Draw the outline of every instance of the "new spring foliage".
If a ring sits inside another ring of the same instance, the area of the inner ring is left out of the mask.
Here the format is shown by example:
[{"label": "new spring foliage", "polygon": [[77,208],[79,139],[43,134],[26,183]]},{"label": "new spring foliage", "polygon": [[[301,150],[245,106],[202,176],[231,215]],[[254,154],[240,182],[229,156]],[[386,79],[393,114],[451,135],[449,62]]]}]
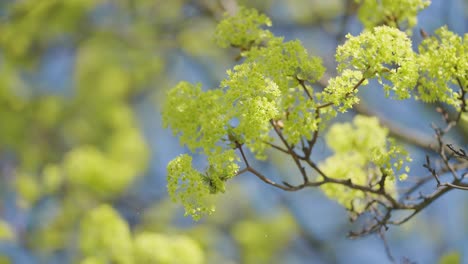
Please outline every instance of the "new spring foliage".
[{"label": "new spring foliage", "polygon": [[[417,12],[428,5],[428,1],[379,1],[383,9],[392,11],[396,18],[389,22],[380,23],[389,17],[387,11],[368,15],[371,1],[362,1],[359,17],[367,28],[358,36],[347,35],[345,43],[337,48],[338,75],[330,79],[325,90],[314,88],[313,84],[321,78],[325,70],[320,58],[311,56],[298,40],[286,41],[267,30],[271,23],[270,19],[254,10],[243,8],[234,16],[226,16],[219,24],[215,33],[215,40],[221,47],[234,47],[240,50],[241,63],[228,70],[226,78],[215,89],[203,89],[201,85],[182,82],[168,92],[166,102],[163,108],[163,121],[192,153],[206,157],[208,165],[201,171],[192,167],[192,156],[185,154],[174,159],[168,166],[168,191],[173,200],[182,203],[186,210],[186,214],[198,219],[204,214],[213,212],[214,208],[206,199],[209,195],[225,191],[225,182],[238,174],[241,164],[238,154],[234,151],[241,146],[254,154],[255,158],[262,160],[267,158],[266,151],[275,140],[272,136],[274,129],[280,129],[287,143],[292,146],[299,144],[302,140],[311,140],[315,132],[324,128],[338,113],[347,111],[360,101],[356,94],[372,79],[376,79],[382,86],[388,97],[399,100],[413,97],[427,102],[440,101],[460,108],[458,93],[451,90],[449,83],[461,82],[461,88],[466,89],[467,63],[465,53],[468,42],[445,28],[438,29],[437,36],[424,40],[419,49],[419,54],[414,51],[408,33],[398,28],[403,20],[409,29],[415,25]],[[385,188],[394,191],[394,178],[405,178],[408,169],[403,163],[410,160],[406,152],[392,140],[388,140],[388,131],[380,126],[375,118],[357,117],[352,124],[334,125],[326,138],[330,147],[335,153],[322,164],[329,177],[348,179],[360,184],[373,184],[386,175]],[[343,186],[336,188],[327,186],[323,188],[327,195],[346,206],[356,206],[363,194],[359,192],[349,192],[343,197]],[[346,174],[333,164],[354,164]],[[406,173],[399,172],[404,166]],[[453,60],[444,63],[448,57]]]}]

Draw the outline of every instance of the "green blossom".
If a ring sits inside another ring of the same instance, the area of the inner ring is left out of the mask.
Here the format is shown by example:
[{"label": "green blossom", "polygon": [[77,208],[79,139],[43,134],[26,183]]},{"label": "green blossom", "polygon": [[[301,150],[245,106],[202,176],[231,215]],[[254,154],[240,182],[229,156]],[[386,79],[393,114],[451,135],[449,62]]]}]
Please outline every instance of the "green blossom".
[{"label": "green blossom", "polygon": [[354,0],[361,5],[358,12],[358,18],[364,25],[367,30],[377,26],[385,25],[397,28],[407,28],[407,33],[410,34],[412,29],[417,23],[417,14],[430,5],[430,0],[358,0]]},{"label": "green blossom", "polygon": [[[345,69],[340,76],[330,79],[328,85],[325,89],[322,95],[323,101],[327,103],[332,103],[340,112],[344,112],[348,109],[352,108],[352,106],[358,103],[359,99],[356,95],[358,91],[357,86],[363,78],[363,74],[359,71],[355,71],[347,69]],[[368,82],[366,81],[362,83],[365,85]]]},{"label": "green blossom", "polygon": [[186,145],[193,152],[197,152],[207,157],[209,164],[203,173],[192,168],[190,156],[183,155],[170,162],[168,169],[168,187],[171,197],[185,206],[186,214],[198,219],[202,214],[211,213],[214,209],[206,200],[209,194],[224,192],[226,181],[237,174],[239,160],[233,149],[242,146],[254,153],[257,159],[266,159],[265,150],[274,139],[271,135],[273,129],[272,122],[281,121],[284,135],[289,143],[297,144],[302,137],[310,139],[321,121],[316,114],[316,98],[311,97],[314,93],[310,84],[318,80],[325,71],[320,59],[310,56],[299,41],[283,42],[283,38],[276,38],[268,31],[260,29],[261,25],[270,23],[268,18],[256,11],[241,8],[239,14],[233,17],[227,17],[218,25],[217,36],[223,46],[230,44],[241,48],[244,62],[227,71],[227,77],[221,83],[219,88],[203,91],[200,86],[182,82],[168,92],[162,113],[164,126],[171,128],[175,135],[179,135],[181,143]]},{"label": "green blossom", "polygon": [[451,88],[454,84],[459,89],[463,89],[468,93],[468,82],[466,77],[468,76],[468,34],[465,34],[463,38],[448,30],[446,26],[436,30],[436,36],[432,36],[427,38],[420,44],[419,49],[420,54],[417,59],[421,73],[418,85],[418,98],[426,102],[433,102],[437,101],[446,103],[459,109],[461,102],[459,99],[459,94]]},{"label": "green blossom", "polygon": [[167,187],[169,195],[173,201],[182,203],[185,209],[186,215],[191,215],[194,219],[198,220],[202,214],[210,214],[215,211],[213,205],[206,204],[205,198],[210,194],[210,188],[204,181],[204,175],[192,168],[192,157],[186,155],[182,155],[168,163],[168,173],[167,177],[168,183]]},{"label": "green blossom", "polygon": [[[315,113],[316,103],[314,98],[309,98],[305,93],[304,88],[310,95],[314,94],[313,88],[306,83],[313,83],[320,79],[324,72],[324,68],[320,58],[310,56],[307,51],[298,40],[293,41],[283,42],[281,38],[276,38],[268,42],[267,46],[255,47],[250,50],[243,53],[246,58],[246,63],[255,63],[257,71],[261,74],[270,78],[277,86],[280,92],[275,103],[279,110],[279,114],[276,118],[281,119],[284,125],[283,133],[290,144],[297,144],[302,136],[310,139],[311,135],[316,131],[320,120],[316,118]],[[304,83],[304,87],[300,86],[300,82]]]},{"label": "green blossom", "polygon": [[[366,171],[363,167],[365,166],[365,159],[357,153],[338,153],[328,158],[322,163],[320,164],[321,170],[329,176],[338,179],[351,179],[354,184],[365,185],[367,181]],[[364,200],[366,195],[362,191],[350,189],[345,186],[336,184],[326,184],[321,187],[322,191],[330,198],[336,201],[347,208],[353,208],[358,212],[363,210],[365,205]]]},{"label": "green blossom", "polygon": [[260,28],[265,25],[267,26],[271,26],[271,21],[268,17],[254,9],[248,9],[244,7],[240,7],[240,8],[236,15],[232,16],[225,14],[224,20],[220,21],[216,29],[215,39],[219,46],[224,47],[232,46],[241,48],[242,49],[248,49],[253,45],[257,45],[273,37],[270,31]]},{"label": "green blossom", "polygon": [[349,89],[350,85],[356,85],[357,83],[349,84],[350,78],[357,79],[357,73],[352,73],[345,70],[348,69],[360,72],[365,79],[377,78],[382,85],[388,97],[392,91],[397,99],[405,99],[410,97],[410,92],[416,85],[418,77],[418,66],[416,62],[416,56],[412,49],[410,40],[407,35],[397,29],[386,26],[380,26],[364,32],[357,36],[347,35],[347,41],[341,46],[337,47],[336,59],[338,63],[338,72],[347,77],[336,77],[338,83],[329,93],[335,92],[341,94],[345,94],[349,91],[339,91],[339,89]]},{"label": "green blossom", "polygon": [[261,158],[265,147],[265,141],[270,141],[270,137],[268,133],[270,129],[270,120],[275,118],[279,115],[280,111],[277,101],[281,94],[276,83],[258,71],[256,63],[245,63],[234,67],[234,71],[228,71],[228,78],[220,83],[226,91],[221,102],[224,106],[228,107],[227,112],[230,120],[234,120],[239,122],[231,131],[236,135],[240,136],[247,146]]},{"label": "green blossom", "polygon": [[163,107],[163,126],[170,126],[174,133],[179,135],[181,144],[186,144],[193,153],[198,149],[201,149],[206,152],[211,152],[218,148],[216,145],[226,132],[225,126],[227,122],[224,112],[223,105],[218,104],[223,91],[217,90],[211,90],[204,93],[201,89],[201,85],[194,85],[186,82],[182,82],[168,92],[166,101]]},{"label": "green blossom", "polygon": [[[409,168],[404,166],[406,161],[411,161],[406,151],[400,146],[395,143],[393,139],[388,139],[388,129],[380,126],[377,118],[373,117],[356,116],[352,123],[334,124],[330,129],[325,138],[328,145],[334,152],[334,155],[326,159],[320,166],[327,176],[334,178],[346,180],[350,180],[355,184],[366,186],[377,186],[374,188],[381,188],[377,185],[385,174],[385,190],[396,195],[395,188],[395,178],[398,172],[404,169],[404,173],[398,174],[399,179],[405,179]],[[326,184],[321,187],[327,196],[336,200],[347,208],[352,208],[357,212],[362,212],[365,208],[366,203],[370,196],[359,190],[353,190],[343,185],[331,184]]]}]

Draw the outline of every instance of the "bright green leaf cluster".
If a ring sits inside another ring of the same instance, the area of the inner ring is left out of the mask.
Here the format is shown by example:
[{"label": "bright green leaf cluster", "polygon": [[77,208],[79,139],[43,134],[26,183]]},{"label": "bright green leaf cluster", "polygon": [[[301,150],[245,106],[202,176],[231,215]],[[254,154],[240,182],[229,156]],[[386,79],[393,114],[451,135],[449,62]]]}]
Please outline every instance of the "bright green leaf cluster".
[{"label": "bright green leaf cluster", "polygon": [[412,29],[417,23],[417,14],[430,5],[430,0],[379,0],[381,1],[373,0],[354,0],[361,5],[358,12],[358,17],[367,30],[377,26],[385,25],[401,29],[406,28],[409,35]]},{"label": "bright green leaf cluster", "polygon": [[362,85],[366,85],[368,81],[364,79],[362,71],[346,69],[341,72],[341,75],[330,79],[327,86],[322,94],[324,102],[331,103],[341,112],[345,112],[356,104],[359,103],[359,99],[356,95],[358,91],[358,85],[362,80]]},{"label": "bright green leaf cluster", "polygon": [[195,86],[186,82],[182,82],[168,92],[163,108],[163,125],[168,126],[170,125],[174,133],[180,135],[180,140],[181,144],[185,144],[192,152],[202,149],[205,153],[210,153],[220,149],[217,144],[226,132],[227,117],[222,115],[223,111],[223,106],[219,104],[222,96],[222,92],[218,90],[211,90],[203,93],[200,85]]},{"label": "bright green leaf cluster", "polygon": [[326,102],[330,102],[338,106],[340,111],[345,111],[358,101],[355,94],[359,84],[365,85],[367,79],[376,78],[382,85],[388,97],[392,91],[397,99],[405,99],[410,97],[410,92],[416,85],[418,78],[418,67],[416,61],[416,54],[412,51],[411,42],[407,35],[397,29],[386,26],[380,26],[364,32],[357,36],[347,35],[347,41],[342,45],[337,48],[336,59],[338,63],[338,72],[341,74],[330,80],[328,87],[324,90],[323,99]]},{"label": "bright green leaf cluster", "polygon": [[227,47],[231,46],[243,49],[249,49],[251,46],[260,44],[264,41],[269,39],[273,36],[270,31],[260,28],[263,26],[271,26],[271,20],[265,15],[260,13],[254,9],[248,9],[244,7],[240,7],[240,8],[235,16],[230,16],[226,14],[223,20],[220,21],[216,29],[215,38],[219,46],[223,47]]},{"label": "bright green leaf cluster", "polygon": [[[410,161],[408,154],[402,147],[396,145],[393,141],[388,139],[388,130],[380,126],[376,117],[355,116],[353,123],[334,124],[330,129],[326,136],[326,141],[330,148],[334,151],[334,155],[328,158],[321,164],[321,168],[328,177],[347,180],[351,180],[355,184],[376,188],[380,188],[379,183],[385,174],[385,190],[391,193],[395,193],[395,177],[398,171],[402,169],[405,161]],[[369,196],[360,190],[352,190],[345,186],[334,184],[327,184],[322,186],[322,188],[326,195],[336,200],[344,206],[348,208],[353,208],[355,212],[362,212],[364,209]],[[400,179],[405,177],[404,173],[400,175]]]},{"label": "bright green leaf cluster", "polygon": [[[249,68],[272,81],[279,91],[275,93],[276,100],[272,102],[277,112],[275,116],[269,118],[277,118],[281,120],[284,126],[283,133],[290,144],[297,144],[302,136],[309,139],[311,138],[313,132],[317,130],[320,120],[316,117],[315,112],[316,106],[320,103],[316,102],[317,98],[310,98],[306,93],[313,95],[314,91],[308,83],[314,83],[321,78],[325,70],[323,66],[320,58],[310,56],[307,51],[298,40],[285,42],[280,38],[274,38],[262,47],[255,47],[243,53],[246,58],[244,64],[250,64]],[[248,89],[250,81],[243,86]],[[233,85],[226,85],[233,88],[238,86]],[[259,89],[263,90],[259,84]]]},{"label": "bright green leaf cluster", "polygon": [[[214,163],[209,168],[207,173],[203,174],[192,168],[192,157],[187,155],[182,155],[171,161],[168,165],[168,192],[170,197],[176,202],[181,202],[185,209],[186,215],[191,215],[196,221],[204,214],[211,214],[215,210],[214,205],[210,204],[207,200],[209,194],[216,193],[224,191],[224,184],[226,180],[234,176],[237,171],[238,167],[233,161],[236,157],[233,151],[223,153],[216,158],[212,158],[215,162],[219,160],[221,163]],[[224,168],[222,168],[223,165],[228,165]]]},{"label": "bright green leaf cluster", "polygon": [[465,34],[463,38],[448,30],[446,26],[436,30],[435,35],[427,38],[423,40],[419,47],[419,56],[417,61],[421,72],[420,79],[418,85],[418,95],[421,100],[427,102],[433,102],[437,101],[446,103],[460,109],[461,101],[457,92],[452,89],[453,85],[468,92],[468,34]]},{"label": "bright green leaf cluster", "polygon": [[[169,192],[173,198],[183,203],[187,213],[198,219],[201,212],[208,213],[212,211],[211,207],[202,206],[195,202],[197,198],[201,199],[209,193],[224,192],[224,182],[235,175],[238,169],[238,159],[232,149],[244,145],[259,159],[266,159],[265,150],[273,139],[270,133],[273,129],[272,122],[281,121],[281,128],[287,141],[296,145],[302,137],[309,139],[318,128],[320,120],[316,114],[316,100],[313,89],[309,84],[318,80],[324,72],[321,60],[310,56],[298,40],[285,42],[280,38],[275,37],[268,31],[258,29],[259,25],[269,23],[269,19],[255,11],[242,8],[236,16],[228,17],[220,23],[217,29],[218,37],[226,41],[233,46],[241,47],[241,56],[245,58],[243,62],[227,72],[227,78],[222,81],[218,89],[203,91],[200,86],[182,82],[169,91],[163,109],[163,122],[165,126],[170,126],[174,133],[180,136],[180,142],[188,147],[193,152],[200,152],[207,156],[209,165],[204,174],[191,168],[191,160],[186,156],[179,157],[169,164]],[[261,43],[254,41],[250,38],[261,39]],[[182,182],[182,188],[176,187]]]},{"label": "bright green leaf cluster", "polygon": [[234,67],[234,71],[228,71],[228,78],[221,83],[221,86],[225,88],[224,105],[229,107],[229,120],[234,121],[233,128],[228,132],[232,134],[234,139],[246,144],[250,149],[261,157],[266,145],[264,142],[271,141],[268,133],[271,128],[269,121],[278,117],[280,112],[277,101],[281,94],[278,86],[272,79],[258,71],[257,64],[253,63],[245,63]]}]

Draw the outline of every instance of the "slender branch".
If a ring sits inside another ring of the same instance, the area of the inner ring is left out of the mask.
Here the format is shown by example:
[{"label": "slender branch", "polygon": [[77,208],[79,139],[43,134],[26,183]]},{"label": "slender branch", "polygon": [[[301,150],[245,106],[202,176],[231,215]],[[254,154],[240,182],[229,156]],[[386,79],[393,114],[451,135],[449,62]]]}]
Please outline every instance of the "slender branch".
[{"label": "slender branch", "polygon": [[359,81],[353,88],[351,92],[347,93],[347,97],[349,95],[357,89],[366,79],[365,77],[362,77]]},{"label": "slender branch", "polygon": [[310,100],[314,100],[312,96],[308,90],[305,84],[305,81],[300,79],[296,76],[296,79],[299,83],[307,95]]},{"label": "slender branch", "polygon": [[[444,166],[438,170],[433,167],[429,156],[425,157],[427,162],[423,165],[431,174],[420,179],[404,193],[404,198],[397,200],[392,192],[387,191],[385,187],[387,174],[382,171],[382,176],[367,185],[356,184],[350,179],[344,179],[334,178],[326,175],[310,157],[313,148],[317,141],[319,134],[319,130],[314,131],[311,139],[306,141],[301,140],[303,156],[299,155],[295,150],[295,146],[287,142],[277,121],[271,120],[269,121],[284,147],[264,142],[273,148],[291,156],[302,176],[303,182],[298,185],[293,185],[286,182],[278,183],[273,181],[249,165],[241,146],[237,146],[247,167],[239,172],[241,173],[250,172],[267,184],[286,191],[297,191],[309,187],[317,187],[327,184],[334,184],[344,186],[350,189],[364,192],[365,210],[356,210],[352,203],[349,209],[356,217],[364,216],[370,214],[374,216],[368,226],[356,233],[350,232],[351,236],[359,236],[378,232],[383,237],[383,231],[388,229],[388,225],[401,225],[408,221],[443,195],[453,189],[468,190],[468,183],[462,182],[466,173],[460,178],[456,171],[468,168],[468,162],[464,162],[466,154],[463,150],[455,150],[452,145],[446,145],[442,138],[451,128],[455,126],[460,118],[460,112],[456,121],[450,120],[447,112],[440,108],[439,112],[443,115],[447,126],[443,129],[433,127],[436,134],[436,141],[419,132],[396,126],[394,123],[382,117],[378,117],[383,125],[389,128],[391,134],[413,145],[433,151],[438,154]],[[418,198],[411,200],[408,196],[433,179],[437,182],[437,189],[428,195],[421,194]],[[307,165],[321,177],[315,181],[310,181],[306,173],[303,163]],[[367,115],[375,115],[362,104],[354,106],[357,112]],[[303,81],[296,77],[306,96],[311,100],[314,98]],[[441,182],[439,175],[450,171],[454,179],[450,182]],[[332,103],[325,103],[315,107],[316,118],[320,118],[321,109],[335,105]],[[392,212],[399,211],[411,211],[405,218],[393,219]],[[352,94],[366,79],[362,77],[346,96]],[[394,261],[387,246],[386,250],[390,260]],[[464,103],[465,92],[461,92],[460,96]],[[456,156],[458,163],[454,163],[451,158]],[[463,105],[461,111],[465,111],[466,105]],[[323,87],[327,87],[325,83],[321,80]],[[446,155],[450,151],[455,155]]]},{"label": "slender branch", "polygon": [[266,144],[267,144],[273,148],[278,150],[286,154],[289,154],[289,151],[278,146],[272,143],[268,142],[263,142]]},{"label": "slender branch", "polygon": [[286,148],[287,148],[289,153],[293,159],[300,172],[302,176],[304,184],[305,182],[306,184],[309,180],[306,173],[305,169],[301,164],[299,159],[297,155],[294,151],[293,149],[288,143],[284,137],[282,133],[275,124],[273,120],[270,120],[270,122],[274,129],[276,133],[280,139],[283,143]]},{"label": "slender branch", "polygon": [[424,197],[423,201],[417,204],[412,206],[414,208],[408,208],[410,209],[414,209],[413,213],[410,214],[410,215],[403,219],[398,221],[389,221],[389,224],[396,225],[400,225],[408,221],[422,210],[428,206],[438,198],[452,189],[451,187],[446,186],[437,190],[432,194],[428,196]]},{"label": "slender branch", "polygon": [[383,229],[380,229],[378,233],[383,243],[385,250],[386,254],[388,258],[392,263],[396,263],[394,258],[391,252],[391,250],[389,246],[388,242],[385,236],[385,233]]},{"label": "slender branch", "polygon": [[247,167],[250,167],[249,163],[243,150],[242,145],[237,142],[236,141],[236,146],[239,150],[241,154],[242,158],[245,163]]},{"label": "slender branch", "polygon": [[439,185],[443,186],[447,186],[455,189],[466,190],[468,191],[468,184],[460,184],[456,185],[458,184],[447,183],[443,183]]},{"label": "slender branch", "polygon": [[438,153],[446,167],[450,171],[452,175],[455,180],[458,179],[457,173],[455,171],[452,167],[445,153],[445,150],[446,146],[444,143],[442,138],[446,132],[448,132],[451,127],[449,122],[446,129],[442,130],[434,126],[435,134],[436,132],[436,137],[438,144]]},{"label": "slender branch", "polygon": [[421,148],[426,149],[433,151],[435,150],[430,146],[434,146],[434,142],[430,136],[424,133],[419,132],[419,131],[398,125],[383,116],[376,113],[372,111],[362,102],[358,103],[360,104],[354,106],[354,110],[360,114],[368,116],[374,116],[378,117],[380,124],[388,128],[391,136],[393,136],[407,143],[417,146]]},{"label": "slender branch", "polygon": [[334,105],[334,104],[330,102],[331,103],[326,103],[322,105],[317,106],[316,109],[320,109],[328,107]]},{"label": "slender branch", "polygon": [[[359,82],[355,84],[350,92],[346,93],[345,97],[346,97],[352,94],[366,79],[367,78],[363,77],[358,81]],[[317,109],[320,109],[328,107],[333,105],[335,104],[331,102],[321,105],[317,106],[316,110]],[[327,86],[322,87],[324,88]]]},{"label": "slender branch", "polygon": [[431,162],[429,157],[430,156],[426,155],[426,163],[422,165],[429,171],[436,181],[438,186],[440,186],[440,180],[437,174],[435,169],[431,166]]},{"label": "slender branch", "polygon": [[[308,141],[308,146],[306,150],[305,152],[304,150],[304,157],[307,161],[309,159],[313,149],[317,141],[319,133],[319,127],[317,127],[317,128],[313,133],[312,139]],[[317,108],[315,112],[315,118],[318,119],[320,118],[320,110]]]},{"label": "slender branch", "polygon": [[382,196],[394,206],[399,208],[404,209],[405,206],[398,203],[390,194],[383,192],[379,189],[373,189],[372,187],[364,186],[353,183],[351,179],[339,179],[328,177],[314,162],[309,159],[305,161],[310,165],[311,169],[312,168],[317,172],[324,178],[324,182],[327,183],[333,183],[343,185],[352,189],[363,191],[363,192],[377,194]]},{"label": "slender branch", "polygon": [[460,148],[459,150],[456,150],[453,146],[452,144],[447,144],[446,146],[455,154],[457,158],[468,160],[468,156],[464,150]]},{"label": "slender branch", "polygon": [[467,111],[466,106],[467,108],[467,104],[465,100],[465,96],[467,92],[465,90],[460,79],[461,78],[456,78],[458,84],[460,88],[459,94],[459,98],[461,102],[460,109],[455,120],[456,124],[457,123],[460,121],[462,113]]},{"label": "slender branch", "polygon": [[282,185],[275,182],[269,179],[259,172],[258,171],[251,167],[247,167],[246,170],[246,171],[250,172],[259,178],[259,179],[268,184],[286,191],[295,191],[299,189],[290,188],[292,187]]},{"label": "slender branch", "polygon": [[[370,110],[362,101],[358,104],[354,105],[353,108],[357,113],[368,116],[377,116],[381,124],[389,129],[390,135],[410,144],[417,146],[421,148],[426,149],[433,151],[435,150],[430,146],[434,146],[434,142],[430,136],[413,129],[397,125],[397,124],[389,119]],[[329,75],[325,74],[322,79],[319,80],[318,83],[322,88],[328,87],[328,81],[331,77]],[[318,107],[318,109],[333,105],[329,103]]]}]

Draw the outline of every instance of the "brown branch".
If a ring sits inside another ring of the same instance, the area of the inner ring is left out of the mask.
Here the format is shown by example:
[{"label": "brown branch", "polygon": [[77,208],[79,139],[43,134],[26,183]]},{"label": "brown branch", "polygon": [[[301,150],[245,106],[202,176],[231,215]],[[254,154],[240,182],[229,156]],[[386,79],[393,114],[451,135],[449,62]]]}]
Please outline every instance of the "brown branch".
[{"label": "brown branch", "polygon": [[242,145],[237,142],[235,142],[236,146],[239,150],[241,154],[243,160],[246,165],[246,167],[250,167],[249,163],[243,150]]},{"label": "brown branch", "polygon": [[309,180],[306,173],[305,169],[300,162],[300,161],[297,155],[293,149],[288,143],[284,137],[282,133],[275,124],[273,120],[270,120],[270,122],[273,127],[273,128],[280,139],[284,145],[288,150],[289,154],[290,154],[299,170],[302,176],[304,184],[305,182],[306,184]]},{"label": "brown branch", "polygon": [[451,173],[454,179],[458,179],[458,175],[457,174],[450,163],[445,153],[445,149],[448,148],[442,139],[445,133],[449,131],[452,126],[451,125],[451,121],[447,126],[445,130],[442,130],[434,126],[433,125],[436,134],[436,138],[438,143],[438,153],[446,167]]},{"label": "brown branch", "polygon": [[431,146],[434,145],[434,142],[430,136],[424,133],[419,132],[419,131],[398,125],[383,116],[376,113],[370,110],[364,103],[360,102],[359,104],[354,106],[354,109],[357,113],[368,116],[375,116],[378,118],[381,125],[388,128],[391,136],[399,139],[405,142],[419,147],[424,149],[434,150]]},{"label": "brown branch", "polygon": [[408,206],[408,209],[413,209],[414,211],[410,215],[403,219],[398,221],[389,221],[389,224],[396,225],[400,225],[408,221],[422,210],[428,206],[438,198],[452,189],[452,188],[447,186],[445,187],[440,188],[430,195],[425,197],[424,197],[423,201],[419,203],[412,206]]},{"label": "brown branch", "polygon": [[[360,232],[350,232],[351,237],[361,236],[378,232],[383,226],[386,230],[389,225],[401,225],[408,221],[444,194],[453,189],[468,190],[468,184],[460,182],[463,178],[455,180],[450,183],[442,183],[438,184],[439,188],[431,194],[426,196],[421,196],[421,202],[413,203],[398,202],[391,194],[386,192],[381,178],[377,188],[369,186],[365,186],[353,183],[351,179],[338,179],[327,176],[311,159],[302,159],[324,179],[317,181],[308,181],[296,186],[290,184],[286,182],[282,184],[277,183],[269,179],[261,173],[250,166],[240,171],[238,174],[249,172],[253,174],[261,180],[266,183],[277,188],[287,191],[297,191],[309,187],[318,187],[327,184],[338,184],[355,190],[359,190],[367,194],[378,195],[367,203],[366,211],[374,205],[379,205],[386,210],[381,214],[377,208],[372,209],[376,215],[373,221],[374,223],[361,230]],[[404,218],[399,220],[391,220],[392,212],[398,210],[412,210],[411,214]],[[429,158],[427,157],[425,167],[429,169],[432,175],[437,175],[437,172],[433,169]],[[458,169],[468,168],[468,163],[464,163],[458,167],[454,167]],[[384,203],[376,197],[384,198],[389,203]],[[422,182],[427,182],[424,180],[415,184],[420,187]],[[245,162],[246,160],[245,155],[242,155]],[[358,217],[361,214],[357,213]],[[382,215],[382,217],[377,216]]]},{"label": "brown branch", "polygon": [[278,150],[286,154],[289,154],[289,151],[278,146],[272,143],[266,142],[263,143],[267,144],[273,148]]},{"label": "brown branch", "polygon": [[290,187],[281,185],[269,179],[259,172],[253,168],[251,167],[247,167],[247,170],[256,176],[264,182],[268,184],[286,191],[296,191],[291,188]]},{"label": "brown branch", "polygon": [[392,263],[396,263],[394,258],[391,252],[391,250],[387,240],[385,236],[385,233],[383,229],[380,229],[378,233],[383,243],[386,254],[388,258]]},{"label": "brown branch", "polygon": [[[359,236],[378,232],[382,233],[384,229],[388,229],[388,225],[401,225],[408,221],[447,192],[454,189],[468,190],[468,184],[462,182],[465,175],[458,177],[457,171],[468,167],[468,163],[463,161],[466,154],[463,150],[457,151],[450,145],[446,145],[441,138],[457,123],[448,119],[448,115],[443,109],[440,110],[447,124],[444,129],[434,128],[436,135],[436,141],[416,131],[397,126],[392,122],[382,117],[378,117],[383,125],[389,128],[391,134],[413,145],[433,151],[442,159],[444,167],[437,171],[432,165],[429,156],[426,157],[426,162],[423,166],[428,169],[430,175],[419,180],[404,194],[404,199],[396,200],[392,193],[387,192],[385,185],[387,175],[383,172],[381,177],[367,186],[354,183],[351,179],[343,179],[333,178],[325,174],[310,157],[319,135],[319,130],[314,131],[311,139],[306,142],[302,139],[302,150],[305,156],[300,156],[294,149],[294,145],[288,143],[276,121],[270,120],[272,127],[284,146],[282,147],[267,142],[271,147],[291,156],[302,176],[303,184],[293,185],[286,182],[276,183],[249,165],[240,145],[238,148],[247,167],[240,172],[250,172],[264,182],[274,187],[287,191],[297,191],[309,187],[317,187],[327,184],[335,184],[344,186],[350,189],[362,191],[365,195],[366,205],[364,212],[355,210],[352,204],[348,209],[357,217],[364,216],[365,211],[373,215],[372,222],[359,232],[350,232],[351,236]],[[410,200],[408,196],[433,179],[436,180],[438,189],[428,195],[420,195],[416,200]],[[310,181],[302,163],[305,163],[320,176],[320,180]],[[404,209],[412,212],[402,219],[393,219],[391,214],[395,211],[403,211]],[[367,115],[375,115],[362,104],[355,106],[356,112]],[[454,179],[450,182],[441,182],[439,175],[450,171]],[[325,103],[315,108],[316,119],[320,117],[320,109],[335,105],[332,103]],[[308,98],[313,99],[312,95],[308,90],[304,81],[296,77]],[[450,157],[446,155],[447,151],[452,151],[458,159],[459,163],[451,164]],[[346,96],[354,92],[366,79],[362,78]],[[465,96],[464,92],[461,97]]]},{"label": "brown branch", "polygon": [[460,88],[459,94],[459,98],[461,102],[460,109],[455,120],[456,124],[457,123],[460,121],[462,113],[467,111],[466,106],[467,108],[467,104],[465,100],[465,96],[467,92],[465,90],[461,82],[460,78],[456,78],[458,84]]},{"label": "brown branch", "polygon": [[[308,140],[308,146],[304,152],[304,159],[308,160],[317,141],[319,133],[319,127],[317,127],[317,128],[314,132],[311,140]],[[320,110],[317,108],[315,112],[315,118],[318,119],[320,118]]]},{"label": "brown branch", "polygon": [[330,102],[331,103],[326,103],[322,105],[317,106],[316,109],[320,109],[328,107],[334,105],[334,104]]},{"label": "brown branch", "polygon": [[305,81],[300,79],[297,76],[295,77],[296,79],[299,83],[307,95],[310,100],[314,100],[312,96],[308,90],[305,84]]},{"label": "brown branch", "polygon": [[440,186],[446,186],[456,189],[463,190],[467,190],[468,192],[468,184],[460,184],[462,183],[458,184],[446,183],[441,183]]},{"label": "brown branch", "polygon": [[456,156],[456,157],[461,159],[468,160],[468,156],[464,150],[460,148],[461,149],[456,150],[453,146],[452,144],[448,144],[446,145]]},{"label": "brown branch", "polygon": [[[435,142],[433,141],[432,137],[426,134],[419,131],[398,125],[394,122],[375,112],[371,110],[361,101],[360,103],[353,106],[353,109],[358,113],[367,116],[376,116],[379,120],[380,124],[388,128],[391,136],[392,136],[410,144],[417,146],[421,148],[433,151],[435,150],[430,146],[433,146]],[[323,88],[328,87],[328,81],[331,77],[326,74],[317,83]],[[333,104],[329,103],[318,107],[320,109],[331,105]]]}]

